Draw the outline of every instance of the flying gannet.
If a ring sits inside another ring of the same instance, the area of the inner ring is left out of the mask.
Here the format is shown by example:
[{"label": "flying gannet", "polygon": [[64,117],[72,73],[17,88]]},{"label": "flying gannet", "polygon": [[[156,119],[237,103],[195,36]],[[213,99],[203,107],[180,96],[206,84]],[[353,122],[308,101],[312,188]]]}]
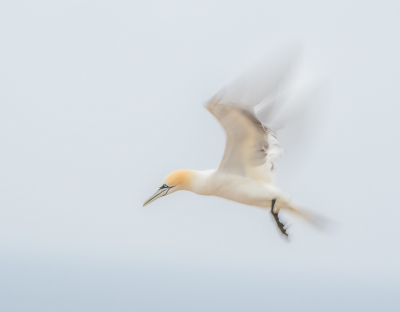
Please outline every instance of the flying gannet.
[{"label": "flying gannet", "polygon": [[283,208],[309,219],[311,215],[301,210],[274,184],[274,169],[276,160],[282,153],[282,149],[276,137],[274,132],[283,127],[290,114],[296,116],[295,112],[285,109],[285,100],[291,95],[289,86],[294,79],[294,74],[299,57],[298,51],[289,49],[283,51],[245,72],[220,91],[205,104],[206,109],[216,117],[226,132],[226,145],[222,160],[218,168],[214,170],[201,171],[191,170],[180,170],[170,173],[164,180],[160,188],[145,202],[144,207],[159,198],[180,190],[190,191],[200,195],[210,195],[217,196],[244,204],[271,209],[272,214],[280,230],[284,235],[288,235],[283,223],[279,219],[278,213]]}]

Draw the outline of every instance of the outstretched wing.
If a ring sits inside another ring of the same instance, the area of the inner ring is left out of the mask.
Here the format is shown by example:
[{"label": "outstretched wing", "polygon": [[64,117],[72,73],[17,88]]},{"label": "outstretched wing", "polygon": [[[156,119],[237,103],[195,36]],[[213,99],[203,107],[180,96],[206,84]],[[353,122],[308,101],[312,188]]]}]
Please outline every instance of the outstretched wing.
[{"label": "outstretched wing", "polygon": [[285,87],[288,82],[298,55],[297,50],[285,50],[277,56],[268,60],[245,72],[230,84],[217,93],[205,106],[219,121],[225,130],[227,135],[226,148],[218,171],[246,176],[271,182],[271,171],[277,158],[281,154],[282,150],[273,132],[273,128],[279,128],[279,108],[284,97]]},{"label": "outstretched wing", "polygon": [[225,151],[220,165],[218,170],[223,172],[251,177],[255,179],[265,180],[268,183],[271,179],[270,172],[274,165],[275,158],[281,153],[281,149],[272,131],[267,128],[251,113],[233,104],[231,105],[221,104],[216,97],[206,103],[206,108],[217,118],[225,130],[227,135]]}]

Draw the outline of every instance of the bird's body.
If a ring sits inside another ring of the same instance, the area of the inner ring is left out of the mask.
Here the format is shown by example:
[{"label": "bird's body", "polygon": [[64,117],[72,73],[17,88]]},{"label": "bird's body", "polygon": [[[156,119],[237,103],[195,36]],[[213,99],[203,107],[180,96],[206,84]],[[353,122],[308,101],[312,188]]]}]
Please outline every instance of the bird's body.
[{"label": "bird's body", "polygon": [[282,90],[292,70],[295,57],[292,52],[284,57],[269,63],[265,67],[259,66],[254,70],[246,73],[221,90],[205,104],[206,108],[216,117],[226,132],[227,140],[224,154],[218,169],[205,171],[185,170],[179,170],[168,174],[159,190],[143,205],[147,205],[158,198],[179,190],[186,190],[201,195],[216,196],[248,205],[266,208],[272,208],[271,211],[282,233],[287,235],[283,225],[278,218],[279,209],[285,208],[302,216],[309,217],[309,215],[298,209],[275,184],[274,177],[275,161],[283,152],[272,129],[281,127],[282,121],[279,117],[279,111],[282,105]]},{"label": "bird's body", "polygon": [[222,173],[217,170],[209,170],[205,171],[190,171],[190,182],[180,189],[190,191],[199,195],[217,196],[220,197],[249,205],[268,208],[271,207],[271,200],[280,196],[280,191],[271,185],[259,180],[255,180],[250,178],[233,174]]}]

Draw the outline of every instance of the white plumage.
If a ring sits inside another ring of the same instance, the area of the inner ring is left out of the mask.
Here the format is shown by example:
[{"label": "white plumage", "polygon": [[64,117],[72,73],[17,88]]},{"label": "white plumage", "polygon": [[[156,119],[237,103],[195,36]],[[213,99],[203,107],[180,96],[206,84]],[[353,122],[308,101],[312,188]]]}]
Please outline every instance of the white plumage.
[{"label": "white plumage", "polygon": [[[226,132],[226,146],[220,165],[217,169],[205,171],[183,170],[176,171],[167,176],[159,190],[145,202],[144,206],[161,197],[179,190],[187,190],[202,195],[210,195],[217,196],[245,204],[259,207],[270,208],[279,228],[283,234],[287,235],[284,225],[279,221],[278,214],[279,210],[284,208],[308,218],[311,216],[299,210],[289,199],[286,195],[275,186],[274,173],[275,164],[282,151],[274,132],[284,126],[288,119],[292,118],[296,111],[293,107],[288,107],[286,99],[292,96],[289,86],[293,84],[299,54],[297,50],[288,49],[260,63],[244,73],[210,99],[205,106],[218,120]],[[295,103],[292,98],[291,104]]]}]

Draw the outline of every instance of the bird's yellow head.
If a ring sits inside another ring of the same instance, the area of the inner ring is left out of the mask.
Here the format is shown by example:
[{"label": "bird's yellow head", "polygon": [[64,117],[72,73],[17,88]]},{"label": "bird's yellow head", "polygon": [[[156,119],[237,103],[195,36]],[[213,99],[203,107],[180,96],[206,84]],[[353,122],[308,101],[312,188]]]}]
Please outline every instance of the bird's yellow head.
[{"label": "bird's yellow head", "polygon": [[179,170],[171,173],[164,179],[160,188],[143,204],[143,207],[149,204],[159,198],[177,191],[180,190],[185,190],[191,181],[192,175],[193,175],[192,171],[188,170]]}]

